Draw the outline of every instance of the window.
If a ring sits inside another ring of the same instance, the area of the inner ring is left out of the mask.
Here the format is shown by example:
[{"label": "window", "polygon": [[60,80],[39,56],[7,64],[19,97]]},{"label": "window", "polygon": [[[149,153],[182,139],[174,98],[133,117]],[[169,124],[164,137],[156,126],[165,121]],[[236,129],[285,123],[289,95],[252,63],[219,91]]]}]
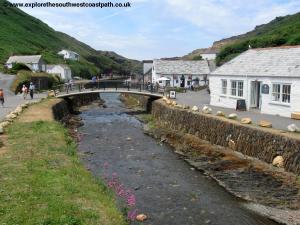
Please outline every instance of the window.
[{"label": "window", "polygon": [[282,102],[286,103],[290,103],[291,86],[292,85],[282,85]]},{"label": "window", "polygon": [[227,93],[227,80],[222,79],[221,82],[222,80],[222,94],[226,95]]},{"label": "window", "polygon": [[290,103],[291,87],[291,85],[289,84],[273,84],[272,87],[272,101],[284,103]]},{"label": "window", "polygon": [[243,81],[237,81],[233,80],[232,82],[231,80],[231,95],[234,96],[243,97],[243,87],[244,89]]},{"label": "window", "polygon": [[231,81],[231,94],[232,96],[236,96],[236,94],[237,82],[235,81]]},{"label": "window", "polygon": [[272,101],[280,101],[280,95],[281,85],[279,84],[273,84],[272,93]]}]

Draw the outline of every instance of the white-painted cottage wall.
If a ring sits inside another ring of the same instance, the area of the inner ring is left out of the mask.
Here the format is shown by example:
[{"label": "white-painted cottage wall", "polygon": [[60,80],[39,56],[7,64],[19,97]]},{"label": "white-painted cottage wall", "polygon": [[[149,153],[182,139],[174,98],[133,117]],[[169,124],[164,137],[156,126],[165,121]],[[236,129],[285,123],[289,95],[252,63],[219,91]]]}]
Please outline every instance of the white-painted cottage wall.
[{"label": "white-painted cottage wall", "polygon": [[216,54],[212,53],[201,53],[203,54],[199,54],[201,55],[203,59],[209,60],[213,60],[216,59]]},{"label": "white-painted cottage wall", "polygon": [[70,69],[66,69],[61,66],[55,66],[51,69],[47,69],[47,72],[51,74],[57,74],[62,78],[60,79],[67,80],[73,79],[72,78],[71,70]]},{"label": "white-painted cottage wall", "polygon": [[[261,94],[261,107],[260,109],[262,113],[274,115],[278,115],[286,117],[290,117],[292,112],[300,112],[300,87],[300,78],[270,77],[256,77],[234,76],[224,76],[210,75],[210,84],[211,98],[210,105],[216,106],[235,109],[237,99],[245,99],[248,111],[250,109],[251,91],[251,81],[258,81],[262,84],[269,84],[269,94]],[[290,104],[275,102],[272,101],[272,89],[273,83],[291,84],[291,97]],[[231,80],[244,81],[244,86],[243,97],[231,96]],[[222,79],[227,79],[227,95],[222,95]]]}]

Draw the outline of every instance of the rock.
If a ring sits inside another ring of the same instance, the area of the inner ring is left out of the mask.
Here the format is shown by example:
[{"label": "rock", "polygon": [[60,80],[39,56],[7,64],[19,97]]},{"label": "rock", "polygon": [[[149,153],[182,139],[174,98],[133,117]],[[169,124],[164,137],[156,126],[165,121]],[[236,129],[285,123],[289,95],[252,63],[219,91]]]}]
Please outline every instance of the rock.
[{"label": "rock", "polygon": [[278,167],[279,168],[283,168],[284,166],[284,160],[282,156],[276,156],[273,160],[272,165]]},{"label": "rock", "polygon": [[224,117],[225,115],[226,114],[222,111],[217,111],[216,115],[219,116],[220,116]]},{"label": "rock", "polygon": [[129,137],[128,136],[126,140],[129,141],[131,141],[133,139]]},{"label": "rock", "polygon": [[166,100],[166,102],[169,106],[170,105],[172,104],[172,100],[171,102],[168,98],[168,100]]},{"label": "rock", "polygon": [[233,113],[229,114],[228,118],[231,119],[237,119],[237,117],[238,117],[236,113]]},{"label": "rock", "polygon": [[233,150],[235,150],[236,146],[236,144],[231,138],[228,143],[228,147]]},{"label": "rock", "polygon": [[162,100],[166,102],[168,99],[165,95],[162,99]]},{"label": "rock", "polygon": [[271,122],[262,120],[262,121],[259,122],[259,126],[267,128],[272,128],[272,123]]},{"label": "rock", "polygon": [[291,124],[287,127],[288,131],[293,132],[300,132],[300,128],[298,127],[294,124]]},{"label": "rock", "polygon": [[183,109],[189,109],[190,107],[186,105],[183,105]]},{"label": "rock", "polygon": [[136,220],[140,222],[142,222],[146,220],[147,218],[148,217],[144,214],[140,214],[136,216]]},{"label": "rock", "polygon": [[211,114],[212,113],[212,109],[210,107],[206,106],[204,106],[202,110],[203,113],[206,114]]},{"label": "rock", "polygon": [[251,118],[242,118],[241,121],[242,124],[251,124],[252,122]]},{"label": "rock", "polygon": [[183,106],[179,104],[178,104],[174,107],[181,109],[183,109]]},{"label": "rock", "polygon": [[55,91],[53,90],[49,91],[48,92],[48,97],[55,97]]},{"label": "rock", "polygon": [[3,134],[4,133],[4,129],[1,125],[0,127],[0,134]]},{"label": "rock", "polygon": [[197,106],[193,106],[192,109],[192,111],[197,112],[199,111],[199,108]]},{"label": "rock", "polygon": [[172,101],[172,106],[176,106],[177,104],[177,102],[176,101]]},{"label": "rock", "polygon": [[4,128],[8,126],[10,123],[8,121],[4,121],[0,123],[0,126]]}]

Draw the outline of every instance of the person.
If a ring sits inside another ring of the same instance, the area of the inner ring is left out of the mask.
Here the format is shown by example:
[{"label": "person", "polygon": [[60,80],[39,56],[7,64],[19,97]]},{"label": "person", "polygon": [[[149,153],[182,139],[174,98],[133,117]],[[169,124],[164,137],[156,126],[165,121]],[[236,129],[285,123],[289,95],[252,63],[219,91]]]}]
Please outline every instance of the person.
[{"label": "person", "polygon": [[31,99],[33,99],[33,96],[35,87],[33,83],[31,81],[30,83],[29,90]]},{"label": "person", "polygon": [[3,89],[0,89],[0,101],[3,108],[4,106],[4,94]]},{"label": "person", "polygon": [[22,90],[24,101],[26,99],[28,92],[28,87],[27,89],[26,85],[23,85]]}]

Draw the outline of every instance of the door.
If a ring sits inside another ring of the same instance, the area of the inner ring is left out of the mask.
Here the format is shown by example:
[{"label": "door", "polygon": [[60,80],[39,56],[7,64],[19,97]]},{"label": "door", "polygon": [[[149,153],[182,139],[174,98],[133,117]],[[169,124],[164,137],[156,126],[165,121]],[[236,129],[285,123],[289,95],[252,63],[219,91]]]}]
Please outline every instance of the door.
[{"label": "door", "polygon": [[185,86],[185,77],[183,74],[180,79],[180,87],[184,88]]},{"label": "door", "polygon": [[252,81],[251,84],[251,97],[250,106],[251,108],[255,108],[259,109],[260,108],[261,96],[260,89],[261,91],[261,82],[257,81]]}]

